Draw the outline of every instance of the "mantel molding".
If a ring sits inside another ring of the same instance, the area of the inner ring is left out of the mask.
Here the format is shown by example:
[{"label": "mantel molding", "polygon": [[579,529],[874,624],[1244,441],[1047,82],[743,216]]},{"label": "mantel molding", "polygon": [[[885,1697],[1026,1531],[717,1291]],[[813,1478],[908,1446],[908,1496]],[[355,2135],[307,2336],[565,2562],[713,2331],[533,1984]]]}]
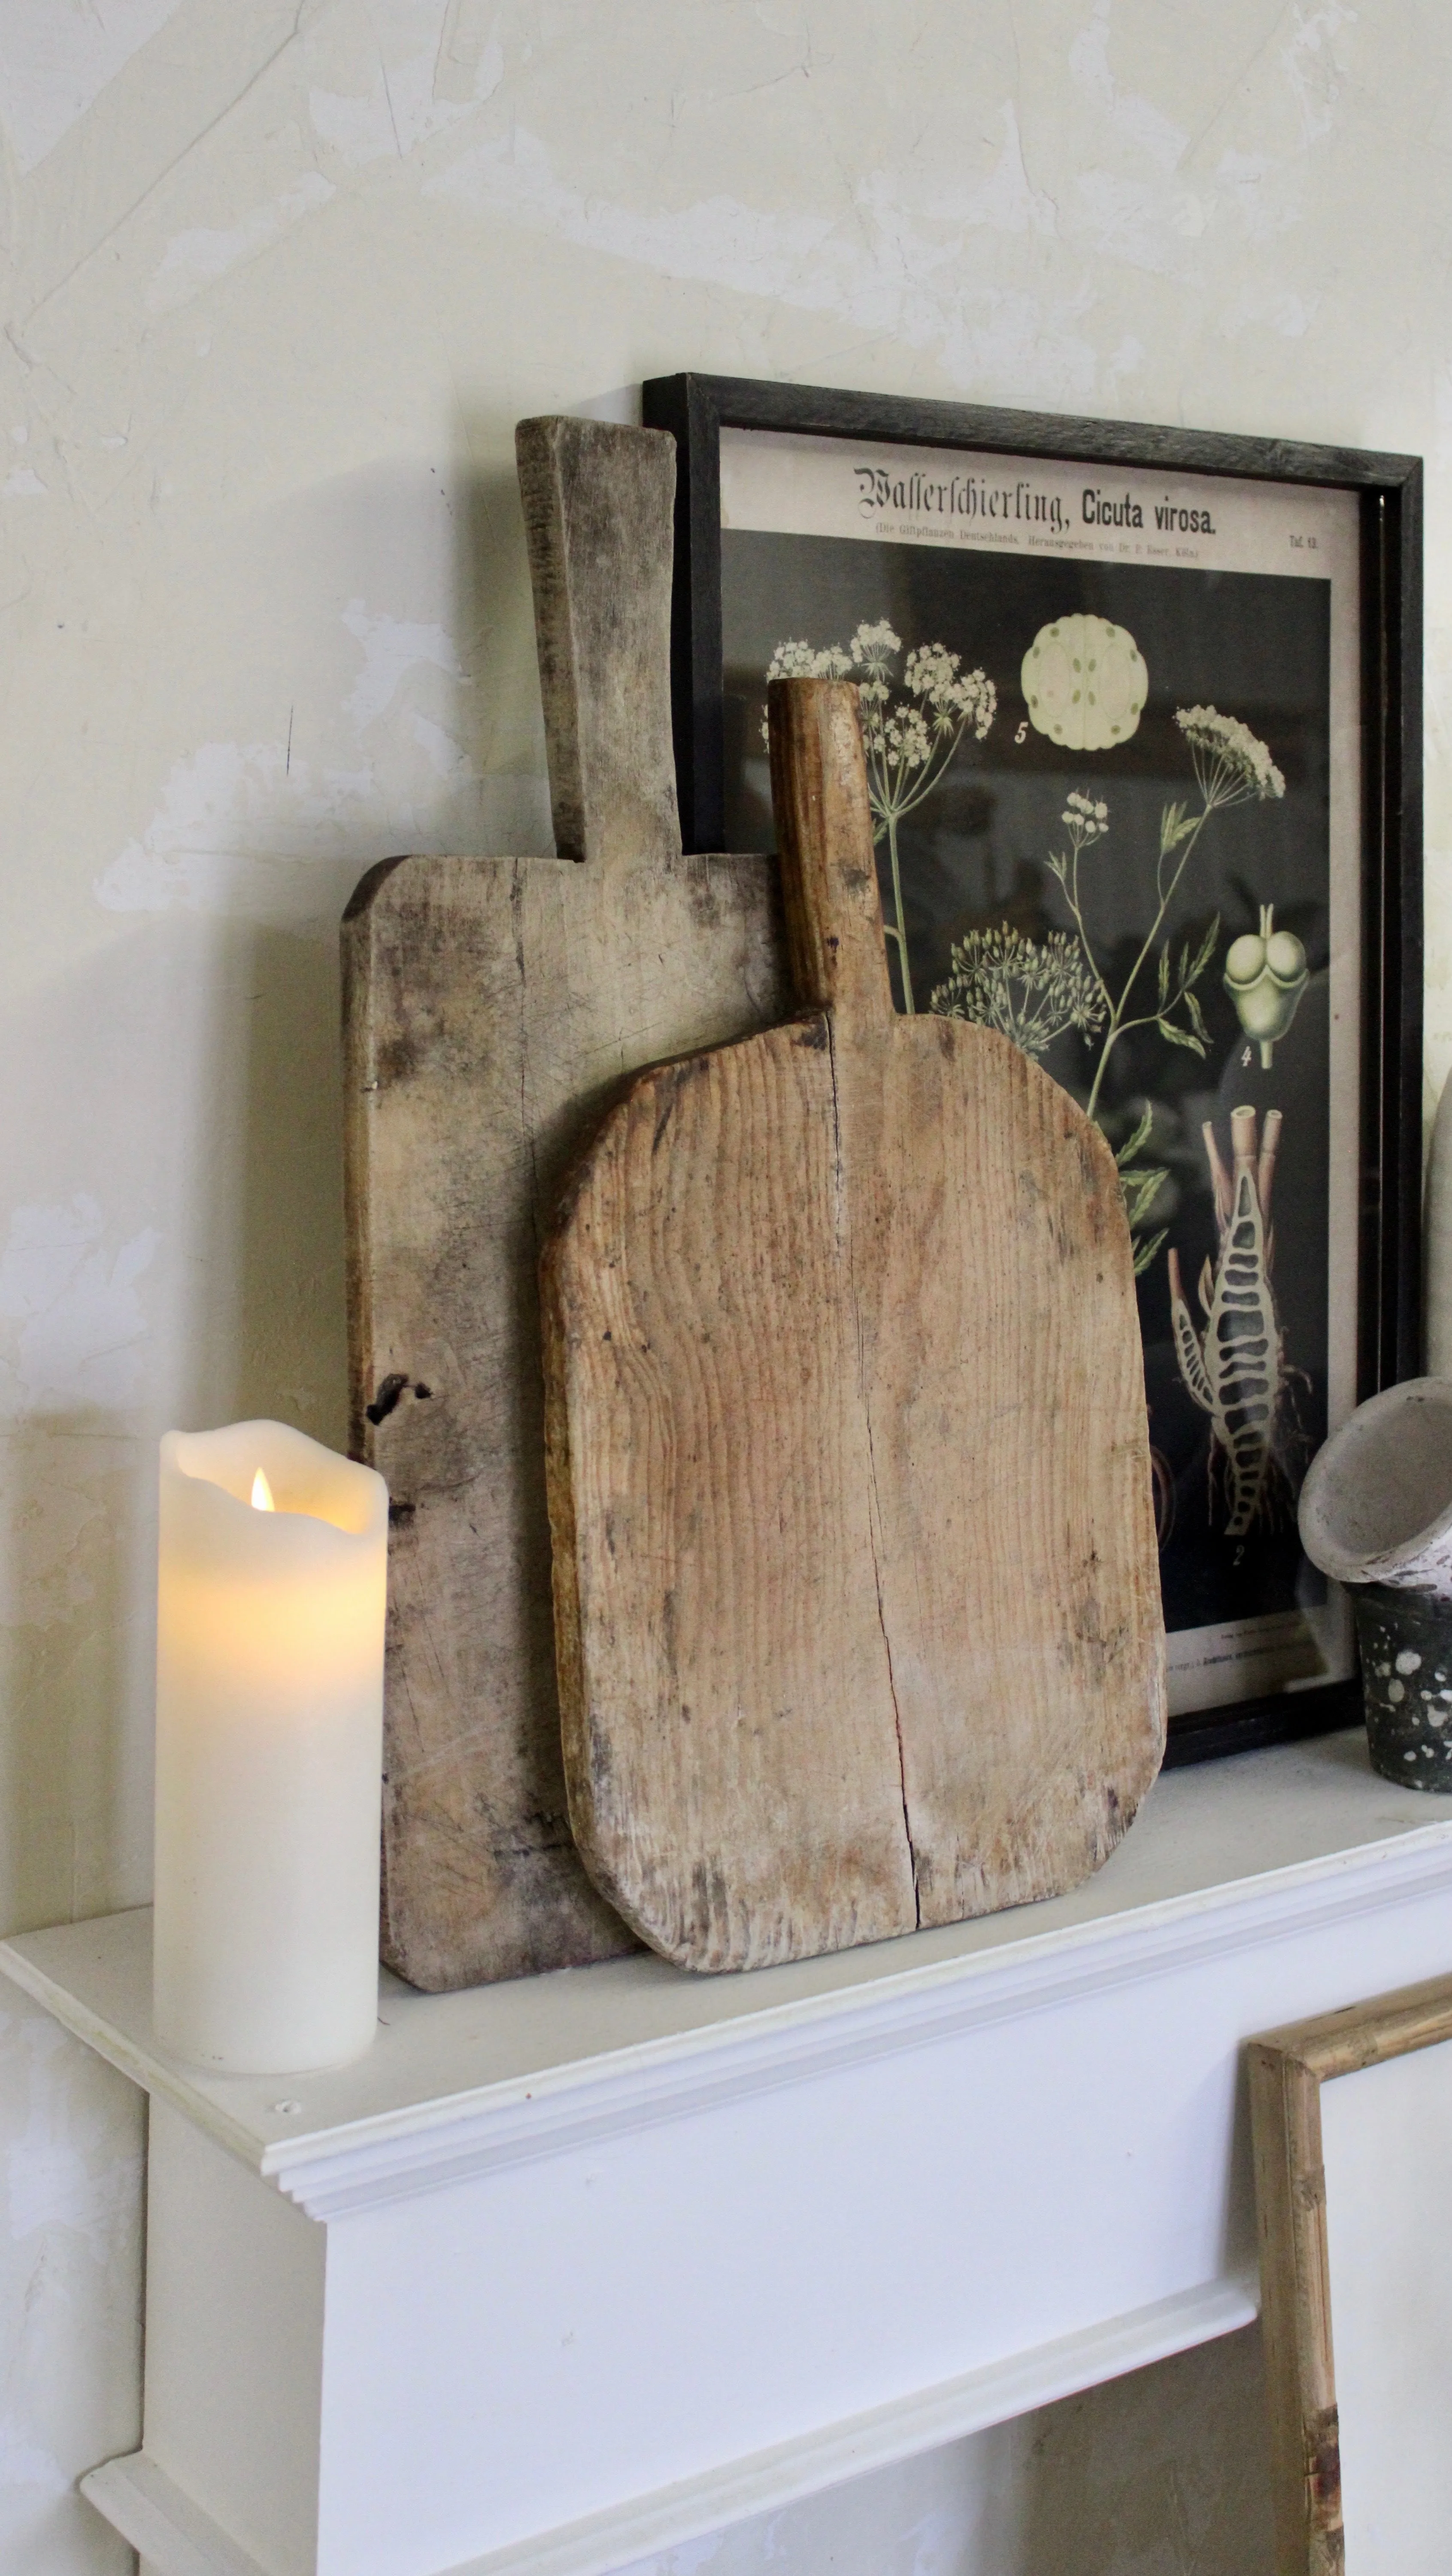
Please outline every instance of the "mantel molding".
[{"label": "mantel molding", "polygon": [[[670,2121],[1131,1985],[1452,1889],[1452,1822],[1442,1801],[1386,1789],[1367,1779],[1365,1803],[1401,1828],[1296,1861],[1036,1928],[1075,1903],[1073,1898],[965,1928],[958,1953],[912,1962],[913,1940],[882,1946],[866,1975],[853,1953],[814,1991],[773,2003],[768,1979],[690,1980],[668,1970],[672,1997],[695,1986],[702,2017],[657,2037],[632,2037],[630,2012],[620,2009],[617,1970],[662,1973],[654,1960],[570,1973],[576,1994],[600,1992],[617,2043],[543,2059],[527,2071],[448,2089],[402,2080],[392,2100],[338,2104],[340,2115],[289,2131],[284,2120],[259,2115],[259,2097],[291,2089],[282,2079],[246,2090],[198,2077],[158,2048],[150,2032],[149,1917],[144,1911],[0,1943],[0,1968],[126,2076],[184,2114],[315,2219],[328,2220]],[[383,2010],[417,2028],[451,2029],[464,2009],[486,2016],[534,1988],[544,2007],[559,1979],[453,1997],[417,1997],[385,1977]],[[1318,1777],[1315,1752],[1243,1758],[1236,1771],[1271,1762],[1266,1781]],[[1175,1774],[1156,1794],[1192,1811],[1198,1773]],[[1152,1810],[1135,1830],[1149,1845]],[[319,2079],[304,2079],[296,2092],[316,2095]],[[715,2010],[729,1982],[729,2010]]]},{"label": "mantel molding", "polygon": [[306,2138],[265,2152],[260,2171],[314,2218],[324,2220],[553,2153],[561,2153],[806,2080],[1154,1978],[1452,1888],[1452,1825],[1439,1825],[1400,1844],[1346,1854],[1287,1873],[1269,1887],[1253,1881],[1167,1904],[1159,1917],[1098,1926],[1078,1940],[1055,1935],[1013,1951],[908,1976],[864,2000],[836,1998],[821,2012],[792,2007],[765,2016],[744,2035],[730,2033],[688,2048],[662,2042],[594,2071],[439,2106],[440,2116],[387,2125],[325,2145]]}]

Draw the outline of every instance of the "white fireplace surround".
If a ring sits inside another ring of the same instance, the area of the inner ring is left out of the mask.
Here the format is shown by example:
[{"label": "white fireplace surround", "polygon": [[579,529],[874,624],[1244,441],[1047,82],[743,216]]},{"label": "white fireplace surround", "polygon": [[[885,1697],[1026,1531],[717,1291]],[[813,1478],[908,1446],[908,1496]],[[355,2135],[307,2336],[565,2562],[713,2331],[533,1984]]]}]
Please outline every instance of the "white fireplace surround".
[{"label": "white fireplace surround", "polygon": [[0,1944],[0,1967],[151,2097],[144,2449],[93,2471],[84,2491],[161,2576],[591,2576],[962,2435],[1243,2325],[1257,2309],[1241,2043],[1254,2030],[1452,1969],[1452,1803],[1374,1777],[1357,1733],[1166,1775],[1112,1862],[1073,1897],[850,1954],[741,1977],[695,1980],[650,1956],[432,1999],[382,1977],[378,2042],[355,2067],[300,2079],[201,2078],[167,2057],[150,2034],[149,1915],[129,1913]]}]

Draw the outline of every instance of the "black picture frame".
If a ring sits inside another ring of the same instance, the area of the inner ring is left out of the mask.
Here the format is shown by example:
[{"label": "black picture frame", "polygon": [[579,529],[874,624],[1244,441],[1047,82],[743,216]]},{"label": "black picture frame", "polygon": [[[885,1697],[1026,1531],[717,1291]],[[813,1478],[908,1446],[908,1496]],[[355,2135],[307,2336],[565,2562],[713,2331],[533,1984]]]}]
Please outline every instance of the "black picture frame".
[{"label": "black picture frame", "polygon": [[[688,373],[645,382],[643,422],[674,435],[678,463],[672,644],[673,721],[683,834],[688,851],[724,847],[723,647],[720,438],[728,428],[1081,464],[1330,487],[1356,496],[1360,531],[1362,782],[1362,959],[1356,1396],[1359,1401],[1421,1368],[1422,858],[1422,461],[1414,456]],[[1331,1730],[1360,1718],[1360,1683],[1357,1677],[1190,1713],[1172,1719],[1167,1762],[1174,1765]]]}]

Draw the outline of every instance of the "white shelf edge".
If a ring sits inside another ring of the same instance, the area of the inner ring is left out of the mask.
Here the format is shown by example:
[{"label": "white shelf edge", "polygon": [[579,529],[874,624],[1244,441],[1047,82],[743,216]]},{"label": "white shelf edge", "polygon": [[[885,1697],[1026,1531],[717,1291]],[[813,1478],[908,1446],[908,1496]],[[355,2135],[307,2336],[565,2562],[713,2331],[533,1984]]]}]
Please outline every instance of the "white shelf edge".
[{"label": "white shelf edge", "polygon": [[0,1944],[0,1968],[130,2080],[169,2102],[318,2220],[459,2182],[468,2175],[556,2153],[967,2031],[1313,1928],[1419,1898],[1437,1886],[1452,1887],[1452,1823],[1438,1822],[1391,1840],[1363,1845],[988,1950],[763,2010],[749,2018],[681,2033],[264,2145],[226,2109],[48,1975],[14,1943]]},{"label": "white shelf edge", "polygon": [[1452,1827],[1438,1827],[1427,1842],[1372,1847],[1213,1893],[1217,1902],[1180,1898],[1074,1933],[1057,1933],[1013,1948],[917,1974],[931,1980],[914,1989],[898,1978],[856,1996],[855,2007],[805,2021],[799,2007],[708,2035],[705,2046],[661,2040],[540,2079],[531,2091],[514,2085],[428,2107],[432,2118],[397,2114],[318,2137],[280,2143],[261,2157],[260,2171],[314,2218],[325,2220],[495,2169],[630,2133],[703,2110],[1099,1993],[1419,1897],[1438,1886],[1452,1892]]},{"label": "white shelf edge", "polygon": [[[1235,2331],[1255,2320],[1259,2304],[1253,2282],[1234,2277],[1185,2289],[1146,2307],[724,2465],[644,2498],[633,2498],[570,2525],[534,2533],[432,2576],[606,2576],[638,2559],[691,2542],[765,2511],[777,2510],[847,2480],[896,2464]],[[81,2491],[111,2525],[164,2576],[267,2576],[267,2572],[186,2495],[144,2451],[105,2464],[81,2479]]]},{"label": "white shelf edge", "polygon": [[[66,2028],[142,2091],[159,2096],[190,2118],[255,2171],[259,2163],[255,2139],[246,2127],[198,2092],[178,2069],[175,2074],[132,2038],[28,1958],[20,1944],[21,1937],[0,1942],[0,1971],[46,2009]],[[148,1913],[150,1908],[133,1908],[129,1913]]]}]

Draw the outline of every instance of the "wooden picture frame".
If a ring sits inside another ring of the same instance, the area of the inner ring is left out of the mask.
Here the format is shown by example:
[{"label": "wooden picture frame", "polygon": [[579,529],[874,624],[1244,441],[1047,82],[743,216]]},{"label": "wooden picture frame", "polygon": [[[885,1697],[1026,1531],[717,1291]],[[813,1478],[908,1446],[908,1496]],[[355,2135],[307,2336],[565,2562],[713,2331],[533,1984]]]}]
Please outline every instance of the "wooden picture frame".
[{"label": "wooden picture frame", "polygon": [[[1136,866],[1152,846],[1136,816],[1173,816],[1180,719],[1250,712],[1248,740],[1280,781],[1278,807],[1217,821],[1206,842],[1204,923],[1160,912],[1164,951],[1189,997],[1158,1018],[1146,982],[1101,1031],[1091,1107],[1113,1043],[1124,1038],[1100,1116],[1144,1205],[1142,1306],[1156,1473],[1171,1670],[1171,1764],[1355,1723],[1361,1709],[1344,1595],[1323,1594],[1296,1546],[1293,1501],[1310,1454],[1357,1402],[1420,1368],[1422,465],[1414,457],[684,374],[645,384],[642,417],[677,441],[672,723],[686,847],[771,847],[753,694],[769,667],[869,667],[874,636],[945,651],[963,700],[987,672],[1000,721],[985,750],[964,718],[939,775],[958,801],[899,863],[896,829],[879,854],[899,1003],[915,1007],[909,968],[936,1005],[980,1017],[1010,1006],[977,975],[1002,925],[1046,981],[1051,952],[1098,971],[1087,931],[1080,960],[1046,833],[1084,813],[1120,867],[1127,809]],[[1249,1137],[1265,1176],[1265,1292],[1271,1297],[1270,1171],[1280,1215],[1277,1361],[1264,1447],[1266,1488],[1249,1523],[1231,1463],[1231,1407],[1188,1346],[1180,1318],[1208,1350],[1214,1320],[1194,1295],[1225,1261],[1232,1165]],[[1123,740],[1050,732],[1026,680],[1033,623],[1033,586],[1131,656],[1139,618],[1153,665]],[[1247,674],[1266,618],[1309,627],[1313,606],[1328,640],[1304,645],[1305,702],[1257,734],[1254,690],[1237,698],[1238,662],[1192,687],[1199,637],[1234,612]],[[1228,969],[1257,942],[1256,892],[1307,933],[1287,943],[1310,985],[1299,1031],[1269,1046]],[[1068,1023],[1051,1031],[1049,1069],[1084,1099],[1075,1046]],[[1027,941],[1019,897],[1031,790],[1039,799]],[[1261,1068],[1289,1062],[1302,1087],[1284,1108]],[[929,694],[910,701],[911,651],[892,704],[937,720]],[[1218,1092],[1201,1090],[1196,1056],[1223,1068]],[[992,850],[970,899],[966,856]],[[1168,1178],[1186,1217],[1161,1224]],[[1263,1161],[1273,1104],[1282,1159]],[[1234,1107],[1253,1107],[1259,1126],[1233,1128]],[[1141,1067],[1157,1046],[1171,1072]]]},{"label": "wooden picture frame", "polygon": [[[1408,2164],[1429,2160],[1452,2181],[1452,1977],[1444,1977],[1263,2035],[1247,2045],[1279,2576],[1425,2576],[1444,2567],[1448,2492],[1452,2479],[1445,2423],[1452,2406],[1452,2254],[1444,2255],[1446,2190],[1434,2209],[1408,2180]],[[1422,2103],[1415,2107],[1403,2080],[1379,2107],[1389,2152],[1371,2155],[1371,2189],[1366,2189],[1368,2099],[1324,2089],[1428,2051],[1447,2052],[1427,2064]],[[1429,2263],[1441,2269],[1433,2288],[1434,2328],[1444,2372],[1439,2391],[1426,2392],[1420,2343]],[[1439,2526],[1430,2557],[1420,2555],[1408,2519]],[[1379,2455],[1393,2412],[1397,2461],[1387,2468]],[[1441,2490],[1429,2509],[1416,2483],[1434,2479]],[[1379,2324],[1387,2351],[1372,2350]],[[1409,2378],[1422,2393],[1405,2402]],[[1415,2420],[1424,2403],[1431,2423]]]}]

